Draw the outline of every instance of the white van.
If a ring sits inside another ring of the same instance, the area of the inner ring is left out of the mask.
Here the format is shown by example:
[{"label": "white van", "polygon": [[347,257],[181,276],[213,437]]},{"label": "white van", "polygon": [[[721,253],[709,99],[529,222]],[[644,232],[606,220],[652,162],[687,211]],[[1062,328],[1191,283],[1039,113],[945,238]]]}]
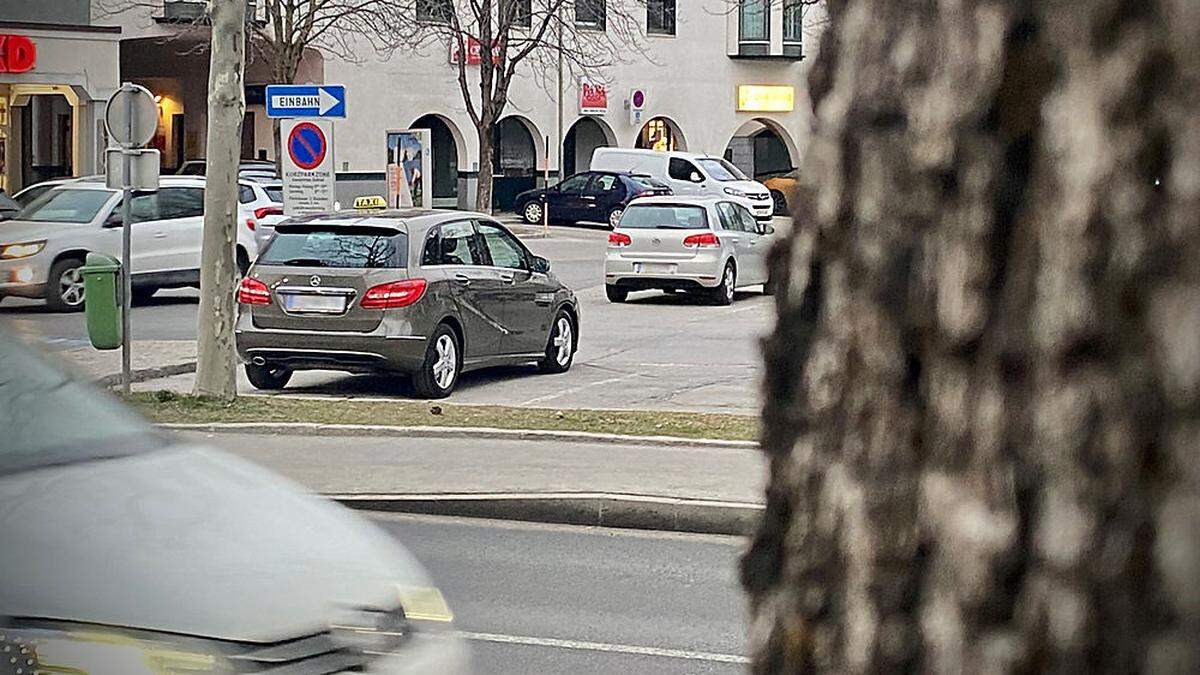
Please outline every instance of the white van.
[{"label": "white van", "polygon": [[769,190],[762,184],[749,178],[735,166],[722,158],[708,155],[682,152],[663,152],[646,149],[635,149],[602,147],[594,150],[590,167],[593,171],[627,172],[647,175],[666,182],[677,195],[732,197],[745,204],[759,220],[768,221],[772,218],[774,206]]}]

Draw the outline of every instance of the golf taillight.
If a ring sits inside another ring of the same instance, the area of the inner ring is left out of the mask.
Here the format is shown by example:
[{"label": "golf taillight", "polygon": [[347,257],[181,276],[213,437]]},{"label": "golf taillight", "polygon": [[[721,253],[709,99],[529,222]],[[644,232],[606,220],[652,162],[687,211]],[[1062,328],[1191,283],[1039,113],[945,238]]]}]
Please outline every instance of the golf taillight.
[{"label": "golf taillight", "polygon": [[242,279],[237,291],[237,301],[239,304],[252,305],[266,305],[270,304],[270,291],[265,283],[257,279],[250,277],[246,277]]},{"label": "golf taillight", "polygon": [[631,237],[623,233],[617,232],[611,232],[608,237],[608,246],[617,248],[629,246],[633,243]]},{"label": "golf taillight", "polygon": [[717,236],[711,232],[701,234],[691,235],[683,239],[683,246],[688,247],[704,248],[711,247],[720,247],[720,242]]},{"label": "golf taillight", "polygon": [[361,307],[365,309],[392,309],[410,306],[420,300],[426,290],[427,284],[426,279],[407,279],[374,286],[366,291],[360,303]]},{"label": "golf taillight", "polygon": [[260,219],[269,215],[283,215],[282,207],[278,206],[268,206],[257,208],[254,212],[255,218]]}]

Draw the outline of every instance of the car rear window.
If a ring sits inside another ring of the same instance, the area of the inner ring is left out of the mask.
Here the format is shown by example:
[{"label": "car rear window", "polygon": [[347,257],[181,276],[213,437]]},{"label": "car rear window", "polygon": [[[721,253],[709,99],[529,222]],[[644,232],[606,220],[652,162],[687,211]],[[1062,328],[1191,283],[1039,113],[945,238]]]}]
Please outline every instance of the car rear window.
[{"label": "car rear window", "polygon": [[709,229],[706,209],[700,206],[667,204],[633,205],[625,211],[619,225],[620,229]]},{"label": "car rear window", "polygon": [[107,190],[64,188],[53,188],[35,199],[18,215],[18,219],[48,222],[77,223],[89,223],[113,195]]},{"label": "car rear window", "polygon": [[310,224],[279,225],[267,248],[259,257],[258,264],[267,265],[343,268],[361,269],[372,268],[403,268],[407,266],[407,235],[390,229],[364,226],[345,226],[333,227]]},{"label": "car rear window", "polygon": [[283,191],[282,186],[267,185],[262,187],[269,198],[274,202],[283,203]]}]

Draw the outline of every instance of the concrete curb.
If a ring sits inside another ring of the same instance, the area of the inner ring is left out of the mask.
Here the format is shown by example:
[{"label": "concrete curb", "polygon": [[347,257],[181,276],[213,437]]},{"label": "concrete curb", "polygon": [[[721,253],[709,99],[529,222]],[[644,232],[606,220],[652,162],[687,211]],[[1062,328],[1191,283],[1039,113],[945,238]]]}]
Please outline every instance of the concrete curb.
[{"label": "concrete curb", "polygon": [[361,510],[526,521],[591,526],[744,536],[750,534],[765,508],[762,504],[698,500],[611,493],[463,493],[459,494],[324,494],[348,507]]},{"label": "concrete curb", "polygon": [[[136,383],[184,374],[196,373],[197,365],[196,361],[181,363],[149,368],[135,369],[131,370],[131,382]],[[121,381],[121,373],[116,373],[103,376],[93,381],[97,386],[108,388],[119,385]]]},{"label": "concrete curb", "polygon": [[213,433],[242,433],[322,435],[357,436],[363,435],[382,436],[400,436],[412,438],[461,438],[527,440],[602,443],[667,447],[679,447],[742,451],[759,449],[758,442],[714,439],[698,439],[664,436],[636,436],[594,432],[476,427],[446,427],[331,424],[296,422],[233,422],[229,423],[167,423],[156,425],[162,428],[181,431],[199,431]]}]

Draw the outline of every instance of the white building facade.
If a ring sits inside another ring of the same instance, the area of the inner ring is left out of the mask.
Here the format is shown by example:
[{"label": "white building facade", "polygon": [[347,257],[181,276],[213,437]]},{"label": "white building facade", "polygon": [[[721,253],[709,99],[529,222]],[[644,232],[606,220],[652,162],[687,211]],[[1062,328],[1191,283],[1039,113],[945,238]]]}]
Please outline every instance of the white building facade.
[{"label": "white building facade", "polygon": [[[298,72],[297,83],[343,84],[347,89],[347,117],[334,123],[333,145],[339,197],[344,204],[356,196],[384,193],[387,130],[429,128],[433,139],[433,192],[436,206],[474,208],[476,181],[483,170],[495,176],[495,208],[505,209],[517,192],[558,177],[587,169],[592,151],[599,146],[670,148],[725,156],[751,175],[761,176],[798,167],[809,134],[811,111],[805,87],[807,56],[816,47],[803,39],[814,20],[801,0],[577,0],[564,6],[567,21],[589,22],[588,30],[608,30],[595,14],[622,12],[642,23],[635,45],[610,59],[612,64],[583,75],[606,90],[607,105],[587,113],[581,110],[580,80],[567,71],[560,102],[555,72],[535,71],[530,63],[518,68],[497,133],[493,166],[479,167],[478,138],[459,87],[449,39],[380,56],[365,40],[354,63],[309,50]],[[196,0],[164,0],[161,7],[141,3],[124,12],[98,12],[122,0],[93,0],[93,13],[121,27],[120,76],[149,87],[160,99],[162,119],[155,145],[163,152],[164,171],[204,154],[207,81],[206,27],[194,25],[204,6]],[[265,113],[263,92],[271,69],[251,58],[246,70],[247,118],[243,126],[243,158],[274,158],[272,126]],[[628,107],[635,91],[641,92],[641,121],[634,121]],[[478,66],[468,65],[471,93],[477,96]]]}]

